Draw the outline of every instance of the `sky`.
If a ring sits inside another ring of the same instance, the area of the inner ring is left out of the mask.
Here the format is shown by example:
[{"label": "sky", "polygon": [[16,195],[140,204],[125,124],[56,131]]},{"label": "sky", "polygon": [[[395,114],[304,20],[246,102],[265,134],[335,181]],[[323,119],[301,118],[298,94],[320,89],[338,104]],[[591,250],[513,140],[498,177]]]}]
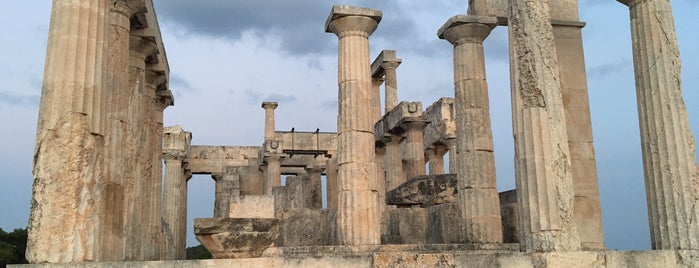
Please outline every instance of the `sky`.
[{"label": "sky", "polygon": [[[383,20],[370,39],[372,61],[382,49],[394,49],[403,62],[397,69],[399,100],[422,101],[425,108],[441,97],[453,97],[452,45],[436,37],[437,30],[450,16],[466,13],[466,1],[443,0],[421,1],[397,0],[374,1],[366,0],[269,0],[265,1],[249,0],[154,0],[171,69],[170,86],[175,96],[175,105],[165,111],[165,125],[179,125],[193,133],[192,143],[198,145],[260,145],[264,131],[264,110],[260,108],[261,101],[279,101],[276,116],[276,130],[335,131],[337,111],[337,37],[324,32],[324,24],[332,4],[345,4],[375,8],[383,11]],[[628,8],[612,0],[580,0],[580,18],[588,24],[583,30],[589,93],[606,243],[609,249],[649,249],[650,245],[633,70]],[[51,1],[12,1],[4,6],[0,22],[0,113],[0,229],[24,228],[28,220],[31,194],[33,150],[51,5]],[[499,191],[514,189],[513,148],[506,27],[497,27],[485,42],[486,61]],[[699,0],[672,0],[682,63],[683,93],[695,139],[699,130],[699,37],[695,28],[699,23]],[[188,214],[188,245],[196,245],[192,232],[191,217],[212,217],[214,188],[213,180],[208,176],[195,176],[189,183]]]}]

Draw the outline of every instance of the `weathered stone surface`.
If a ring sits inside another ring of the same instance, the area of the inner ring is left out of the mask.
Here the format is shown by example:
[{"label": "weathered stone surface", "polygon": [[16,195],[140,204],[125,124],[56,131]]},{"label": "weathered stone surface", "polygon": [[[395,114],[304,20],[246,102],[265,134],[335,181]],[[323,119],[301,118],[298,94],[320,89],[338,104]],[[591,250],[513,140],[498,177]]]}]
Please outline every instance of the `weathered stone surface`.
[{"label": "weathered stone surface", "polygon": [[[469,2],[468,13],[469,15],[492,16],[498,18],[499,24],[506,25],[508,16],[508,0],[473,0]],[[558,0],[554,1],[550,1],[550,10],[549,17],[553,20],[574,21],[578,21],[578,0]]]},{"label": "weathered stone surface", "polygon": [[426,234],[427,228],[427,209],[417,207],[419,208],[398,208],[389,210],[389,235],[393,237],[393,242],[401,244],[425,244],[427,240]]},{"label": "weathered stone surface", "polygon": [[509,190],[511,191],[500,192],[499,197],[501,209],[502,224],[503,234],[503,243],[519,243],[519,216],[517,204],[517,195],[516,190]]},{"label": "weathered stone surface", "polygon": [[437,204],[450,203],[456,202],[458,198],[457,181],[457,174],[442,174],[440,175],[428,175],[415,177],[404,183],[397,188],[389,191],[386,196],[386,202],[390,205],[420,205],[426,207]]},{"label": "weathered stone surface", "polygon": [[462,225],[461,211],[459,207],[456,203],[448,203],[444,204],[440,204],[428,207],[427,216],[426,243],[431,244],[451,244],[462,243],[463,241],[461,223]]},{"label": "weathered stone surface", "polygon": [[168,260],[185,259],[186,230],[187,208],[187,180],[191,177],[191,173],[187,170],[185,161],[188,157],[190,151],[191,133],[185,131],[179,126],[164,128],[163,151],[163,156],[165,160],[165,171],[163,197],[163,217],[162,222],[163,226],[164,246],[163,258]]},{"label": "weathered stone surface", "polygon": [[275,218],[274,196],[268,195],[242,195],[237,201],[230,204],[230,208],[228,218]]},{"label": "weathered stone surface", "polygon": [[250,163],[249,159],[253,158],[257,159],[261,148],[260,146],[211,146],[193,145],[190,149],[190,154],[188,159],[190,168],[194,174],[199,174],[222,173],[225,166],[234,166],[238,167],[243,166],[248,166]]},{"label": "weathered stone surface", "polygon": [[265,249],[272,245],[279,235],[279,230],[280,220],[276,219],[222,218],[199,218],[194,220],[194,232],[198,241],[211,252],[214,257],[218,259],[229,258],[253,258],[260,257]]},{"label": "weathered stone surface", "polygon": [[[574,251],[581,247],[573,216],[574,206],[574,194],[564,110],[560,90],[560,79],[548,1],[525,2],[511,1],[509,8],[509,27],[511,46],[513,113],[513,126],[515,141],[515,161],[517,192],[520,197],[519,209],[521,225],[520,238],[522,251]],[[549,200],[542,203],[535,200]]]},{"label": "weathered stone surface", "polygon": [[287,209],[278,214],[278,218],[282,220],[280,227],[280,235],[274,245],[278,247],[301,246],[311,246],[332,245],[336,243],[336,210],[320,209]]},{"label": "weathered stone surface", "polygon": [[657,1],[619,0],[630,7],[632,43],[642,149],[652,245],[653,249],[699,249],[699,174],[694,170],[697,164],[695,142],[689,126],[687,111],[682,97],[681,86],[681,66],[678,46],[670,1]]}]

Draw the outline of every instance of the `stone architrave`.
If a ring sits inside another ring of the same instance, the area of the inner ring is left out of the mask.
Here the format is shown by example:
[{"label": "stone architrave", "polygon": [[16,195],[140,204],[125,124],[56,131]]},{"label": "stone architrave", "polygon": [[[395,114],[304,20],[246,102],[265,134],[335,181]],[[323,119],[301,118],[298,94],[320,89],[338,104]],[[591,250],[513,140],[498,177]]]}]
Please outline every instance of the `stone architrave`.
[{"label": "stone architrave", "polygon": [[165,160],[165,171],[163,201],[163,230],[165,245],[164,260],[181,260],[185,259],[187,206],[187,182],[190,176],[185,168],[185,164],[191,139],[191,133],[185,131],[179,126],[167,127],[164,129],[163,152],[163,156]]},{"label": "stone architrave", "polygon": [[[110,191],[105,189],[116,185],[102,183],[106,94],[107,53],[109,17],[109,0],[53,0],[46,61],[38,121],[33,170],[34,179],[31,211],[28,226],[28,236],[26,258],[32,263],[60,263],[107,260],[113,259],[102,244],[114,242],[119,239],[112,237],[103,242],[100,231],[110,225],[113,219],[108,217],[111,207],[109,201],[121,198],[119,190]],[[118,249],[119,245],[112,245],[108,247]]]},{"label": "stone architrave", "polygon": [[632,43],[638,108],[644,168],[652,246],[655,250],[699,250],[699,178],[695,153],[695,142],[689,126],[688,117],[681,90],[681,67],[678,46],[670,1],[646,0],[618,0],[630,8]]},{"label": "stone architrave", "polygon": [[377,27],[381,17],[381,12],[376,10],[346,6],[334,6],[326,23],[326,32],[332,32],[339,38],[338,61],[339,108],[338,121],[338,180],[339,190],[337,219],[339,240],[342,245],[371,245],[380,244],[380,220],[377,187],[373,125],[371,111],[371,78],[369,56],[369,37]]},{"label": "stone architrave", "polygon": [[490,119],[488,90],[486,79],[483,43],[497,23],[496,18],[492,17],[458,15],[449,19],[439,31],[439,37],[448,40],[454,47],[454,68],[455,112],[457,149],[459,200],[463,222],[462,228],[465,241],[476,243],[502,243],[501,218],[495,171],[494,149]]},{"label": "stone architrave", "polygon": [[574,194],[564,109],[561,94],[561,87],[549,5],[548,1],[519,1],[509,0],[509,26],[511,57],[513,113],[513,126],[515,141],[515,158],[516,180],[520,221],[520,248],[526,252],[572,251],[579,250],[581,245],[573,217],[574,203]]}]

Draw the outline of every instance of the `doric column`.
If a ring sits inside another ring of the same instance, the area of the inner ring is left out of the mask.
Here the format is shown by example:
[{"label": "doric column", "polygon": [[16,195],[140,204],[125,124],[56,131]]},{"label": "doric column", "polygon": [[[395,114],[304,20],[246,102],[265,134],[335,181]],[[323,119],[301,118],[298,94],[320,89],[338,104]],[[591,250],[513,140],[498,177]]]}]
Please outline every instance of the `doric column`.
[{"label": "doric column", "polygon": [[394,109],[398,103],[398,96],[397,79],[396,68],[400,65],[401,61],[400,59],[396,59],[391,61],[384,61],[381,65],[385,71],[385,112],[387,113]]},{"label": "doric column", "polygon": [[275,135],[275,116],[274,112],[277,107],[278,107],[278,103],[276,102],[263,102],[261,106],[265,111],[265,132],[264,137],[265,141],[274,139]]},{"label": "doric column", "polygon": [[681,68],[678,47],[670,1],[664,0],[619,0],[629,7],[630,11],[634,66],[644,168],[652,247],[659,250],[699,249],[699,179],[696,168],[695,143],[689,126],[687,111],[682,97],[681,86]]},{"label": "doric column", "polygon": [[187,196],[187,175],[185,171],[184,162],[187,156],[187,150],[189,142],[191,139],[191,133],[183,131],[181,127],[168,127],[164,129],[164,145],[163,156],[165,160],[165,170],[163,204],[163,230],[165,241],[165,249],[164,260],[185,260],[186,234]]},{"label": "doric column", "polygon": [[316,209],[322,209],[322,188],[321,177],[325,167],[317,165],[306,166],[305,170],[308,174],[311,187],[307,193],[306,200],[308,200],[307,208]]},{"label": "doric column", "polygon": [[386,174],[385,179],[386,191],[390,191],[394,189],[404,182],[405,182],[405,178],[403,170],[402,157],[403,156],[402,151],[401,143],[403,139],[401,135],[390,134],[390,137],[386,140],[385,166]]},{"label": "doric column", "polygon": [[515,163],[520,223],[520,246],[523,251],[571,251],[580,249],[580,242],[573,217],[573,202],[574,194],[565,117],[562,99],[559,73],[548,1],[510,1],[509,16],[509,26],[511,57],[513,113],[513,126],[515,142]]},{"label": "doric column", "polygon": [[425,150],[425,154],[427,157],[429,165],[429,174],[432,175],[445,174],[444,163],[444,156],[447,152],[447,149],[445,145],[437,145],[432,148],[428,148]]},{"label": "doric column", "polygon": [[326,178],[327,207],[330,209],[338,209],[338,182],[337,178],[338,174],[338,165],[336,155],[338,154],[334,153],[332,158],[327,159]]},{"label": "doric column", "polygon": [[419,119],[417,120],[410,120],[402,123],[400,126],[405,132],[406,138],[405,143],[406,148],[405,159],[408,168],[405,170],[406,176],[406,180],[421,175],[426,175],[424,149],[423,131],[429,122],[424,120]]},{"label": "doric column", "polygon": [[37,129],[32,205],[28,228],[28,236],[26,258],[30,263],[60,263],[107,260],[115,259],[101,245],[114,239],[102,240],[100,230],[110,224],[107,215],[112,206],[106,201],[119,198],[119,190],[105,192],[102,187],[112,187],[102,183],[104,140],[103,142],[107,82],[105,78],[108,63],[106,46],[108,41],[109,0],[53,0],[45,66]]},{"label": "doric column", "polygon": [[458,15],[449,19],[439,32],[439,36],[454,45],[454,69],[455,111],[457,150],[459,198],[463,221],[462,226],[465,241],[477,243],[502,243],[501,217],[496,180],[493,143],[489,109],[488,87],[486,82],[485,65],[483,42],[487,37],[496,24],[496,17],[485,17]]},{"label": "doric column", "polygon": [[379,78],[373,77],[372,80],[371,101],[372,111],[372,121],[375,123],[381,118],[383,114],[381,110],[381,101],[380,86],[383,84],[384,80],[383,78]]},{"label": "doric column", "polygon": [[264,186],[263,187],[266,195],[272,195],[272,191],[273,187],[281,186],[281,161],[284,155],[278,154],[272,154],[264,156],[264,160],[267,168],[265,174]]},{"label": "doric column", "polygon": [[457,143],[456,139],[448,139],[443,141],[443,142],[447,147],[449,158],[449,173],[452,174],[456,174],[458,170],[456,161],[457,157]]},{"label": "doric column", "polygon": [[371,80],[369,56],[369,37],[377,27],[381,17],[381,11],[345,6],[334,6],[326,23],[326,32],[335,33],[339,39],[338,60],[339,109],[338,122],[338,139],[339,187],[338,232],[340,244],[351,245],[365,245],[380,244],[380,224],[375,165],[373,123],[371,113]]},{"label": "doric column", "polygon": [[240,178],[237,167],[227,166],[222,173],[212,173],[211,175],[215,182],[214,217],[223,218],[229,218],[230,205],[240,198]]}]

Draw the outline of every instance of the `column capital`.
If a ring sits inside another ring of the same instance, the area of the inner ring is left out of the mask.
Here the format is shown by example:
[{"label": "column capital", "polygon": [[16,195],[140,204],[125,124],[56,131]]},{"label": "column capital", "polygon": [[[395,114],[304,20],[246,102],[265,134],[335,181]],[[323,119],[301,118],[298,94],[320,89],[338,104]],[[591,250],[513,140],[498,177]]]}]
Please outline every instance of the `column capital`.
[{"label": "column capital", "polygon": [[325,167],[324,166],[316,165],[308,165],[310,166],[306,166],[305,169],[307,173],[312,174],[316,173],[317,174],[321,173],[325,171]]},{"label": "column capital", "polygon": [[430,122],[431,121],[420,118],[407,118],[402,122],[400,124],[400,128],[404,131],[422,131]]},{"label": "column capital", "polygon": [[379,86],[384,83],[385,79],[382,77],[373,77],[372,79],[372,83],[373,85],[378,87]]},{"label": "column capital", "polygon": [[163,158],[166,162],[169,161],[183,161],[186,157],[186,152],[183,150],[163,150]]},{"label": "column capital", "polygon": [[465,43],[482,43],[492,30],[497,25],[497,21],[496,17],[464,15],[457,15],[450,18],[438,31],[438,37],[441,39],[445,39],[455,46]]},{"label": "column capital", "polygon": [[143,56],[144,58],[157,52],[157,44],[153,39],[146,37],[131,35],[130,38],[130,44],[131,54],[136,53]]},{"label": "column capital", "polygon": [[618,2],[627,6],[631,7],[631,5],[635,4],[636,0],[617,0]]},{"label": "column capital", "polygon": [[331,9],[330,14],[326,22],[326,27],[325,31],[335,33],[338,37],[342,37],[347,31],[359,31],[365,34],[367,37],[375,31],[382,17],[382,11],[366,8],[340,5],[336,5]]},{"label": "column capital", "polygon": [[270,110],[275,110],[278,106],[278,102],[263,102],[261,106],[261,108],[266,109],[264,110],[272,109]]}]

